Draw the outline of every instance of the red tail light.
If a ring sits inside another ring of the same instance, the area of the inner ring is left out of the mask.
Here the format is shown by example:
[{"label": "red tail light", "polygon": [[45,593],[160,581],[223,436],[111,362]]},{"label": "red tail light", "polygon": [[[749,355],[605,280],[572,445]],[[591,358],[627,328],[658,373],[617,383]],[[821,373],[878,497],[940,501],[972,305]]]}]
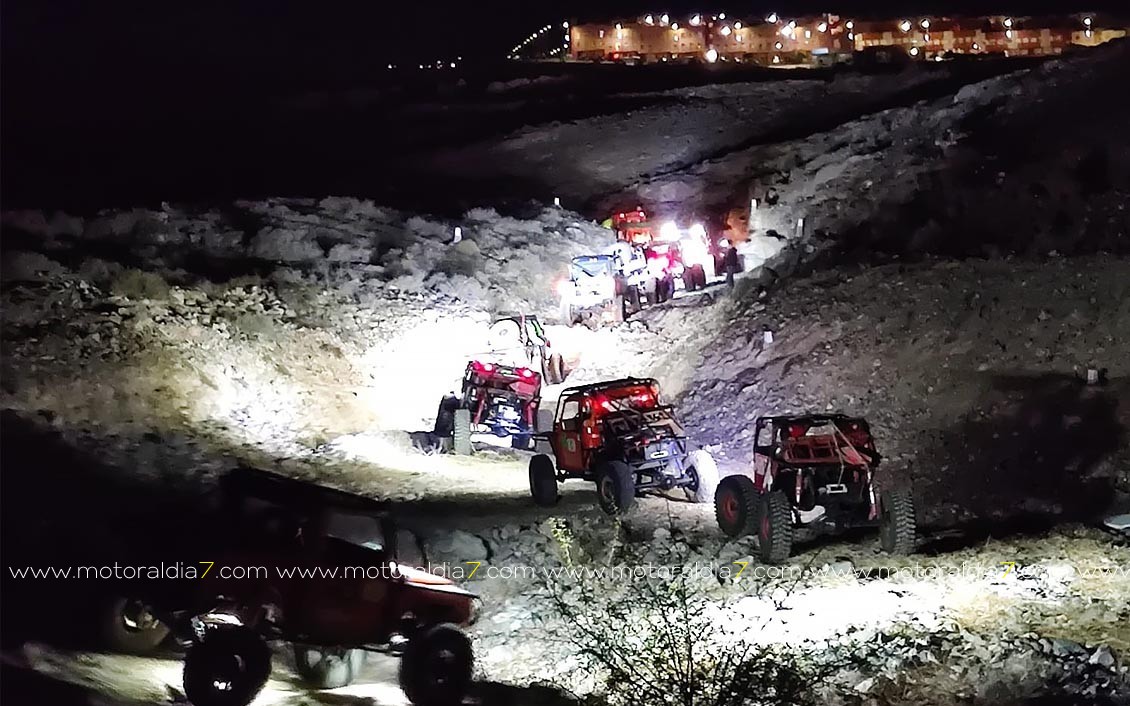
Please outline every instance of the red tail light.
[{"label": "red tail light", "polygon": [[487,373],[493,372],[494,368],[494,365],[490,363],[483,363],[478,361],[474,361],[473,366],[475,370],[480,372]]},{"label": "red tail light", "polygon": [[527,368],[520,368],[518,371],[519,375],[524,378],[532,378],[534,375],[533,371]]}]

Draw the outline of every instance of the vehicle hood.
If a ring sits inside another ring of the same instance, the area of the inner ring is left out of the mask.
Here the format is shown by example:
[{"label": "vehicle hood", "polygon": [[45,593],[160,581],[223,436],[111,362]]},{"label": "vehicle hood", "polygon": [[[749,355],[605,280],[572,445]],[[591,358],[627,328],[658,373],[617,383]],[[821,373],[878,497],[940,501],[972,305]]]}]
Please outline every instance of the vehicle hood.
[{"label": "vehicle hood", "polygon": [[458,586],[451,579],[421,569],[399,564],[395,564],[396,569],[409,585],[433,591],[471,596],[477,595]]}]

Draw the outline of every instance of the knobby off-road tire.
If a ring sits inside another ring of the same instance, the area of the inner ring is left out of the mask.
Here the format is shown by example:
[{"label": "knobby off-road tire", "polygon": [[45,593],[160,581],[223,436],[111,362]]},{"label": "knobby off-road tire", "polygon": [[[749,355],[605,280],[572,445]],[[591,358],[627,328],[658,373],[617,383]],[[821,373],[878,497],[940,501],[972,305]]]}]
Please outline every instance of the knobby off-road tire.
[{"label": "knobby off-road tire", "polygon": [[474,659],[470,641],[457,626],[449,624],[439,624],[425,630],[410,641],[402,658],[399,670],[399,683],[409,701],[418,706],[454,706],[461,704],[471,684]]},{"label": "knobby off-road tire", "polygon": [[723,533],[731,537],[738,537],[754,534],[758,526],[759,498],[752,479],[744,475],[731,475],[724,478],[719,482],[715,495],[716,520]]},{"label": "knobby off-road tire", "polygon": [[470,410],[463,408],[455,410],[453,420],[453,449],[456,455],[470,455],[472,452],[471,437],[471,415]]},{"label": "knobby off-road tire", "polygon": [[759,552],[763,563],[778,563],[787,559],[791,552],[794,530],[792,509],[788,499],[782,491],[773,491],[762,496],[759,511]]},{"label": "knobby off-road tire", "polygon": [[253,701],[265,684],[271,672],[271,652],[265,641],[251,630],[241,627],[226,627],[209,630],[203,641],[195,643],[187,650],[184,663],[183,682],[185,695],[194,706],[245,706]]},{"label": "knobby off-road tire", "polygon": [[544,507],[554,506],[559,500],[559,491],[553,462],[551,458],[544,454],[539,454],[531,458],[529,466],[529,479],[531,495],[537,505]]},{"label": "knobby off-road tire", "polygon": [[630,467],[622,461],[611,461],[600,464],[596,477],[599,503],[601,507],[607,514],[614,515],[625,514],[631,511],[636,501],[635,476]]},{"label": "knobby off-road tire", "polygon": [[716,463],[711,454],[702,448],[689,453],[689,469],[696,481],[692,487],[686,488],[688,499],[696,503],[708,503],[714,501],[719,482],[719,476]]},{"label": "knobby off-road tire", "polygon": [[898,555],[908,555],[914,553],[916,546],[916,520],[912,492],[906,488],[892,488],[882,492],[880,496],[880,540],[882,549],[888,553]]},{"label": "knobby off-road tire", "polygon": [[359,675],[365,659],[365,651],[358,649],[332,649],[295,645],[293,647],[297,672],[307,684],[318,689],[334,689],[350,685]]}]

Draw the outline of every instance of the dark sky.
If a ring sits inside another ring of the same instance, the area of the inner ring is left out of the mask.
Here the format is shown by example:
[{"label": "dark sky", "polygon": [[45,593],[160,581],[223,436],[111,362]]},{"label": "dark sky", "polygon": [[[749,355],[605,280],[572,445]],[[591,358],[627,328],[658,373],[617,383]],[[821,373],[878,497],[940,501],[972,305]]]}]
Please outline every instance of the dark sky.
[{"label": "dark sky", "polygon": [[998,10],[1018,14],[1117,7],[1126,3],[1092,2],[1085,6],[1060,0],[1006,0],[992,5],[981,0],[954,0],[946,3],[921,0],[849,0],[839,3],[798,0],[790,2],[707,2],[700,0],[576,0],[572,2],[534,2],[518,0],[486,0],[446,3],[428,1],[365,2],[269,0],[183,1],[5,0],[2,5],[3,56],[20,59],[17,69],[28,63],[68,65],[138,60],[150,57],[174,64],[267,63],[324,65],[355,56],[357,61],[418,60],[445,55],[496,58],[527,34],[543,24],[660,11],[677,13],[726,11],[735,15],[760,16],[772,9],[786,15],[830,10],[855,15],[903,13],[932,14]]}]

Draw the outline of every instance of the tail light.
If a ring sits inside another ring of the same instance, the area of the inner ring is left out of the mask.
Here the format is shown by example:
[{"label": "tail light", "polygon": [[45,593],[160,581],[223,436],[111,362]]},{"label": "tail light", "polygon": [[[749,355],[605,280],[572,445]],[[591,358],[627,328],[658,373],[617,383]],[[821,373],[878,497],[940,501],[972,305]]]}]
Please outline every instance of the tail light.
[{"label": "tail light", "polygon": [[532,378],[534,375],[533,371],[527,368],[521,368],[517,370],[521,378]]},{"label": "tail light", "polygon": [[490,363],[483,363],[478,361],[474,361],[473,366],[476,371],[486,373],[491,373],[494,369],[494,365]]}]

